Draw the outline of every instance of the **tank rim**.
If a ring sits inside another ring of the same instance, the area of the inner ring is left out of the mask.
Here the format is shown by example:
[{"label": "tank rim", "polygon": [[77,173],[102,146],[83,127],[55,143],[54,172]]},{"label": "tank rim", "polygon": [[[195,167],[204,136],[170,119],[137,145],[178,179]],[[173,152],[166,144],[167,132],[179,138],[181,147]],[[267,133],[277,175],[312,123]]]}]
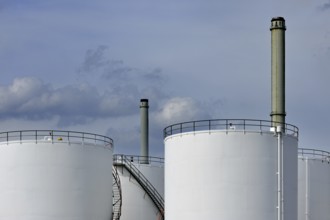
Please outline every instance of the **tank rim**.
[{"label": "tank rim", "polygon": [[41,142],[48,142],[52,143],[57,142],[66,142],[70,143],[75,142],[79,142],[85,144],[91,144],[102,145],[106,148],[113,149],[113,140],[109,137],[101,135],[91,133],[74,131],[54,130],[19,130],[17,131],[10,131],[0,132],[0,143],[17,142],[31,141],[35,141],[36,143]]},{"label": "tank rim", "polygon": [[[199,131],[210,131],[217,130],[230,131],[239,130],[244,132],[255,131],[267,132],[271,132],[272,124],[277,123],[282,124],[279,122],[270,121],[266,120],[246,119],[209,119],[211,120],[206,120],[190,121],[173,124],[165,127],[163,131],[163,135],[164,139],[169,136],[176,134]],[[282,127],[283,127],[283,133],[294,136],[294,137],[298,138],[299,134],[299,128],[291,124],[284,123]]]}]

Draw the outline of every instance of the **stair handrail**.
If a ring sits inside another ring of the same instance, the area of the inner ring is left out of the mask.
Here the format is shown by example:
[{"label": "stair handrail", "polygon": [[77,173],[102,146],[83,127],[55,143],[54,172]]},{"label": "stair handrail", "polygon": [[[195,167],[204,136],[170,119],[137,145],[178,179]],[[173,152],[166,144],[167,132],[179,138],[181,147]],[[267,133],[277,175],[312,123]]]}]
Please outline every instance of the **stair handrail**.
[{"label": "stair handrail", "polygon": [[[115,166],[113,166],[112,169],[112,173],[115,183],[113,183],[117,186],[119,193],[119,197],[117,201],[113,201],[113,212],[112,219],[115,220],[119,220],[121,215],[122,201],[122,192],[120,178],[117,170]],[[115,207],[118,207],[118,210],[115,210]],[[114,185],[113,188],[114,190]],[[119,201],[119,206],[118,204]]]},{"label": "stair handrail", "polygon": [[114,164],[117,165],[119,164],[125,166],[128,171],[132,174],[142,187],[147,193],[154,203],[158,209],[164,220],[164,200],[157,190],[150,182],[142,173],[130,160],[126,155],[114,155]]}]

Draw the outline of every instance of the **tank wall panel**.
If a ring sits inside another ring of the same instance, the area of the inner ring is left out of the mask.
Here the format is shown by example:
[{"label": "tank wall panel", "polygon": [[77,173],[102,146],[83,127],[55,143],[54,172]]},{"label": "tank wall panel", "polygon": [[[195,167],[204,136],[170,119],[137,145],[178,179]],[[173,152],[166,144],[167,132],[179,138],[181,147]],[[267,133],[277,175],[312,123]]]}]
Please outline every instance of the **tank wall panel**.
[{"label": "tank wall panel", "polygon": [[162,166],[158,166],[143,164],[135,164],[135,165],[157,190],[159,194],[163,197],[164,197],[164,167]]},{"label": "tank wall panel", "polygon": [[284,183],[285,187],[284,188],[284,193],[283,197],[284,203],[284,211],[286,220],[297,219],[298,204],[297,204],[298,172],[298,165],[297,156],[298,152],[297,145],[297,140],[292,138],[285,138],[284,141],[284,152],[283,157],[284,157],[283,161]]},{"label": "tank wall panel", "polygon": [[0,219],[5,220],[53,220],[57,219],[74,220],[80,219],[85,220],[95,219],[98,220],[107,220],[111,218],[112,208],[112,150],[102,148],[101,146],[63,143],[42,143],[22,142],[24,143],[4,144],[0,144],[0,208]]},{"label": "tank wall panel", "polygon": [[[277,138],[271,133],[218,132],[197,132],[195,133],[186,133],[170,136],[165,139],[165,215],[167,220],[184,219],[223,219],[230,220],[245,219],[262,220],[266,219],[271,220],[277,219]],[[297,152],[297,139],[285,135],[284,140],[285,157],[284,162],[285,166],[291,166],[292,176],[285,172],[284,190],[289,194],[285,208],[285,220],[297,219],[297,182],[296,158]]]},{"label": "tank wall panel", "polygon": [[323,161],[320,159],[313,159],[306,157],[309,159],[303,158],[299,158],[298,161],[298,208],[298,220],[304,220],[306,219],[311,220],[328,220],[330,215],[330,165],[327,161]]},{"label": "tank wall panel", "polygon": [[[157,220],[160,216],[157,208],[153,202],[136,180],[130,174],[124,167],[118,166],[117,168],[120,178],[122,189],[122,193],[123,199],[121,220],[129,220],[133,219],[138,220]],[[164,174],[164,167],[160,167],[144,164],[134,164],[153,185],[157,189],[159,193],[163,196]]]}]

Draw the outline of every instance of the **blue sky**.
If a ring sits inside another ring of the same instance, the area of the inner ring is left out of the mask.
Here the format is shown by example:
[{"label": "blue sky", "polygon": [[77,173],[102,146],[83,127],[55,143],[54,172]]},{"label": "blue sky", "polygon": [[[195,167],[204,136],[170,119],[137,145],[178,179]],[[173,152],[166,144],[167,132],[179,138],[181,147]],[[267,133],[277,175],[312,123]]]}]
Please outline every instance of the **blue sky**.
[{"label": "blue sky", "polygon": [[148,0],[79,0],[23,0],[0,0],[0,77],[0,127],[1,131],[28,129],[54,129],[83,131],[106,135],[114,139],[116,153],[139,154],[139,98],[148,98],[150,106],[150,146],[152,155],[161,157],[163,150],[162,130],[165,126],[178,122],[203,119],[232,118],[270,119],[270,21],[272,17],[283,16],[287,22],[286,41],[287,122],[300,127],[300,147],[330,150],[330,103],[328,97],[330,93],[330,0],[251,1],[181,0],[154,1]]}]

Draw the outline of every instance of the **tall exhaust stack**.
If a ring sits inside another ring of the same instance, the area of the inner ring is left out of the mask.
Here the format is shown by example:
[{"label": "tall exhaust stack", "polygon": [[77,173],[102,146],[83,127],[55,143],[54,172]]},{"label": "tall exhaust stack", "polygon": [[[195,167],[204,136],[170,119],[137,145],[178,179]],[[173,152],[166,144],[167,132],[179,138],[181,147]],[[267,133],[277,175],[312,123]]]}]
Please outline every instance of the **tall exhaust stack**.
[{"label": "tall exhaust stack", "polygon": [[272,109],[270,114],[273,127],[285,124],[285,118],[286,114],[285,109],[285,30],[286,32],[285,19],[282,17],[276,17],[271,19],[271,25],[270,29],[271,33],[271,103]]},{"label": "tall exhaust stack", "polygon": [[143,164],[148,164],[149,162],[149,139],[149,132],[148,123],[149,125],[148,118],[148,110],[149,106],[148,103],[148,99],[141,99],[140,102],[140,108],[141,128],[141,139],[140,154],[141,158],[140,163]]}]

